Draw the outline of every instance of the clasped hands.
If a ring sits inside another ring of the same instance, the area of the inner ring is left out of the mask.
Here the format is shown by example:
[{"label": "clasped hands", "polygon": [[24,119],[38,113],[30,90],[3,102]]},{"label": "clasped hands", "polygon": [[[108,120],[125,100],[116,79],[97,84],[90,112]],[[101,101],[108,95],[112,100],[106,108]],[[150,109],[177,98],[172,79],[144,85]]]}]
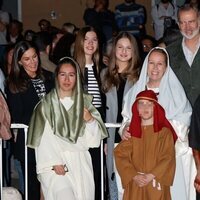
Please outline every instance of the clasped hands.
[{"label": "clasped hands", "polygon": [[133,177],[133,180],[136,184],[137,185],[140,187],[143,187],[149,184],[155,177],[153,174],[139,174]]}]

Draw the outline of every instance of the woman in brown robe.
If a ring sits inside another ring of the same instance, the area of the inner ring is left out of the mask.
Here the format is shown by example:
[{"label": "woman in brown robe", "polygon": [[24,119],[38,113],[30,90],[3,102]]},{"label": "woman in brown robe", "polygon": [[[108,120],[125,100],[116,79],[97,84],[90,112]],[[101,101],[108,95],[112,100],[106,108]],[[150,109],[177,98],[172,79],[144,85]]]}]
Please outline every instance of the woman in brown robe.
[{"label": "woman in brown robe", "polygon": [[130,124],[129,131],[132,137],[128,140],[124,140],[116,147],[114,151],[116,166],[120,176],[124,190],[123,200],[131,200],[135,199],[140,200],[171,200],[170,187],[173,182],[175,170],[175,150],[174,143],[177,137],[172,127],[166,118],[164,110],[157,102],[156,94],[150,90],[146,90],[137,94],[136,100],[132,108],[133,116]]}]

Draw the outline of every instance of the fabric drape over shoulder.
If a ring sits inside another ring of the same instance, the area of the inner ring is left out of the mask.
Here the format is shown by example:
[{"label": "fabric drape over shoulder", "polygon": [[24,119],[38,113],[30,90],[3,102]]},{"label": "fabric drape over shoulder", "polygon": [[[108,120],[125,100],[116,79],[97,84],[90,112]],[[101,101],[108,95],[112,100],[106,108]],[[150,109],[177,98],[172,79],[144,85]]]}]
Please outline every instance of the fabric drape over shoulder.
[{"label": "fabric drape over shoulder", "polygon": [[78,137],[82,136],[84,132],[86,122],[83,119],[83,113],[84,107],[87,108],[94,118],[96,121],[97,119],[102,135],[102,139],[107,137],[107,131],[99,113],[96,109],[92,104],[92,96],[84,94],[81,83],[80,72],[79,67],[73,59],[69,58],[78,66],[76,66],[77,74],[76,85],[73,92],[71,99],[73,100],[73,104],[69,110],[67,111],[64,107],[60,101],[58,94],[59,88],[58,90],[58,85],[56,82],[56,88],[54,89],[47,95],[41,100],[34,110],[29,126],[27,144],[28,146],[33,148],[39,145],[44,129],[46,119],[53,130],[54,134],[66,141],[73,143],[76,143]]},{"label": "fabric drape over shoulder", "polygon": [[[194,179],[196,174],[196,170],[194,160],[192,155],[192,151],[189,147],[188,140],[188,133],[192,111],[192,108],[187,98],[184,90],[181,84],[169,65],[169,56],[164,48],[156,47],[156,49],[162,49],[166,54],[168,58],[167,63],[168,65],[164,74],[161,80],[159,87],[158,103],[165,109],[166,117],[172,125],[178,137],[178,138],[175,144],[176,152],[176,156],[177,170],[174,182],[172,189],[172,199],[189,199],[194,200],[196,197],[195,190],[193,184]],[[138,93],[146,89],[149,78],[147,74],[148,62],[150,54],[155,48],[150,51],[150,52],[145,59],[141,72],[139,79],[135,85],[131,88],[125,97],[124,105],[122,113],[123,117],[122,125],[120,128],[120,134],[122,134],[124,127],[129,125],[132,115],[131,108],[134,101]]]},{"label": "fabric drape over shoulder", "polygon": [[[75,110],[74,105],[67,112],[62,104],[59,100],[55,88],[37,105],[34,111],[29,125],[27,145],[30,147],[35,147],[39,145],[42,135],[44,128],[45,122],[47,119],[54,132],[54,134],[69,142],[76,143],[78,137],[82,136],[85,127],[85,123],[83,120],[83,113],[78,109]],[[102,130],[102,139],[107,137],[107,131],[98,111],[92,106],[91,101],[91,97],[87,95],[84,95],[84,106],[90,111],[92,115],[98,122]]]},{"label": "fabric drape over shoulder", "polygon": [[175,143],[177,139],[177,137],[176,133],[174,130],[172,126],[165,116],[165,112],[164,110],[157,101],[158,101],[156,94],[151,90],[147,90],[140,92],[136,97],[136,99],[132,107],[132,112],[133,114],[131,122],[130,121],[129,132],[130,132],[132,136],[141,138],[142,131],[141,130],[141,118],[138,111],[138,100],[142,100],[140,99],[152,101],[154,103],[153,112],[153,122],[154,132],[158,132],[157,133],[164,127],[166,127],[171,130],[174,140]]},{"label": "fabric drape over shoulder", "polygon": [[[185,125],[189,127],[190,123],[190,119],[192,111],[192,108],[187,98],[184,90],[180,82],[173,71],[169,65],[169,58],[168,54],[164,48],[156,47],[157,49],[161,49],[166,52],[168,59],[167,64],[168,62],[168,65],[165,73],[162,78],[159,88],[158,103],[164,108],[166,112],[166,118],[169,120],[175,120],[181,122]],[[152,49],[148,55],[146,57],[141,71],[139,79],[136,83],[129,91],[125,97],[124,105],[122,113],[124,120],[129,120],[126,118],[130,119],[132,115],[131,110],[132,105],[135,100],[137,94],[142,91],[146,89],[146,86],[149,79],[147,72],[148,62],[149,56],[153,49]]]}]

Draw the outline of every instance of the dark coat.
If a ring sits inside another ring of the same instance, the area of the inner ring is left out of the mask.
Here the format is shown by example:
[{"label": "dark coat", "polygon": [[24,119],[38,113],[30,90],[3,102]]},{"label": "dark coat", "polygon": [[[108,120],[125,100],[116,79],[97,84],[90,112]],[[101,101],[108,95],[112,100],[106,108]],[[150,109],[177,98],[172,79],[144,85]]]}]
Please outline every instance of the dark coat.
[{"label": "dark coat", "polygon": [[[7,87],[6,90],[8,106],[10,111],[12,123],[19,123],[23,124],[28,125],[34,108],[39,101],[40,100],[31,82],[29,83],[28,89],[24,92],[12,93]],[[20,160],[24,161],[24,149],[25,145],[24,140],[24,131],[19,129],[18,132],[16,143],[14,143],[13,147],[13,151],[14,157]],[[53,86],[52,80],[50,79],[48,74],[48,76],[45,82],[44,81],[46,92],[47,93],[50,91]],[[31,158],[33,156],[30,156],[30,160]]]}]

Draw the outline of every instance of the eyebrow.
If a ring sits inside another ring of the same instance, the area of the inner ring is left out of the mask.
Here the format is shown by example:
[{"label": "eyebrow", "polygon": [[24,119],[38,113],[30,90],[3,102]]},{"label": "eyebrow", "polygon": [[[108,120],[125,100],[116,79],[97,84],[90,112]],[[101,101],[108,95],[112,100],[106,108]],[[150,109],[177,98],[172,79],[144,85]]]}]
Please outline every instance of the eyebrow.
[{"label": "eyebrow", "polygon": [[59,73],[70,74],[76,74],[76,72],[63,72],[61,71],[57,73],[61,74]]}]

